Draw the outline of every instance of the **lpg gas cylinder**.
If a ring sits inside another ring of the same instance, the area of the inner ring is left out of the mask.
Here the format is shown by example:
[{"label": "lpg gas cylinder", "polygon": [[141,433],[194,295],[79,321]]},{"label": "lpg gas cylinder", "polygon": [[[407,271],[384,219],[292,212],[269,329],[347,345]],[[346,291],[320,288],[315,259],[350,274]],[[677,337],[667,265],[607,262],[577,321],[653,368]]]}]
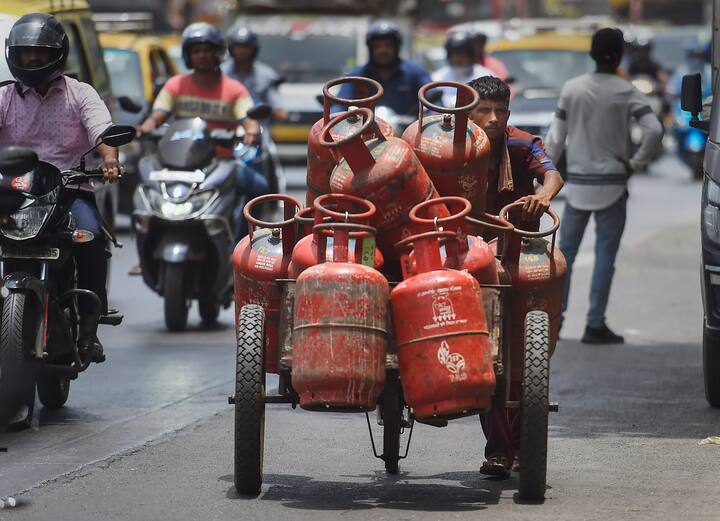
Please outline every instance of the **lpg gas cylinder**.
[{"label": "lpg gas cylinder", "polygon": [[399,248],[411,244],[418,274],[406,279],[393,289],[391,295],[391,309],[404,396],[418,419],[437,417],[448,419],[475,414],[489,408],[495,385],[492,352],[480,286],[476,279],[467,272],[442,268],[438,238],[455,239],[455,233],[448,231],[431,231],[409,237],[398,244]]},{"label": "lpg gas cylinder", "polygon": [[[559,216],[551,209],[546,212],[551,218],[553,223],[549,229],[538,231],[527,231],[516,227],[510,235],[504,263],[512,282],[510,324],[510,331],[523,331],[526,316],[529,311],[538,310],[547,312],[550,319],[550,354],[554,353],[560,325],[564,283],[567,270],[566,260],[555,243],[556,232],[560,224]],[[523,335],[511,335],[512,382],[522,382],[523,374],[524,346]],[[500,216],[510,220],[511,213],[522,208],[523,202],[510,204],[501,210]],[[552,236],[550,241],[544,240],[548,236]]]},{"label": "lpg gas cylinder", "polygon": [[[384,94],[383,88],[377,81],[362,77],[343,77],[327,82],[323,88],[323,117],[314,124],[310,131],[308,138],[307,167],[307,182],[306,205],[311,207],[315,198],[320,195],[330,193],[330,177],[337,161],[331,151],[319,144],[320,131],[330,120],[331,103],[348,107],[353,106],[374,109],[376,103]],[[363,121],[358,117],[351,117],[335,127],[332,133],[334,139],[341,139],[361,126]],[[350,99],[340,98],[331,93],[331,88],[348,83],[354,83],[356,98]],[[395,136],[394,131],[391,125],[379,118],[375,118],[381,131],[385,136]],[[371,90],[375,93],[370,95]]]},{"label": "lpg gas cylinder", "polygon": [[[480,284],[499,284],[498,270],[494,252],[481,236],[468,234],[472,229],[476,230],[487,225],[486,221],[491,221],[490,226],[494,226],[512,229],[511,224],[495,216],[483,214],[483,221],[469,217],[471,210],[471,203],[466,198],[450,196],[442,197],[421,203],[413,208],[409,214],[417,232],[422,232],[440,229],[456,233],[455,238],[444,242],[441,247],[441,257],[445,268],[466,270],[477,279]],[[450,217],[438,218],[430,217],[429,211],[432,207],[440,204],[444,205],[450,213]],[[411,254],[407,259],[412,263],[413,258]]]},{"label": "lpg gas cylinder", "polygon": [[[314,206],[313,226],[325,222],[347,222],[368,225],[376,213],[376,208],[372,203],[364,199],[343,194],[325,194],[315,199]],[[289,278],[296,278],[303,271],[309,267],[318,264],[318,259],[326,257],[332,262],[334,234],[333,227],[329,229],[315,230],[298,241],[293,250],[291,263],[288,270]],[[349,260],[378,269],[383,267],[383,257],[380,251],[375,247],[375,235],[360,231],[350,232],[349,247]],[[305,209],[297,214],[295,220],[303,227],[307,227],[310,218]],[[320,240],[319,235],[323,233],[324,237]],[[326,251],[317,251],[326,247]]]},{"label": "lpg gas cylinder", "polygon": [[[296,211],[302,210],[302,204],[295,199],[286,195],[273,194],[258,197],[247,203],[242,212],[248,224],[248,235],[239,242],[232,255],[234,278],[235,315],[237,328],[240,309],[247,304],[258,304],[264,308],[266,329],[265,342],[265,367],[267,372],[278,373],[279,346],[278,338],[281,291],[275,280],[287,278],[288,270],[296,237],[296,222],[294,218]],[[283,201],[285,221],[279,222],[266,222],[259,220],[252,215],[252,210],[259,205],[271,201]]]},{"label": "lpg gas cylinder", "polygon": [[[374,229],[368,226],[352,223],[324,223],[314,226],[317,232],[330,229],[334,232],[333,260],[309,267],[298,276],[295,288],[295,302],[293,316],[293,360],[292,383],[299,396],[300,405],[303,409],[354,412],[370,411],[375,408],[385,380],[385,362],[387,346],[387,320],[389,288],[384,276],[373,268],[348,261],[348,241],[351,230],[374,234]],[[324,234],[318,233],[321,241],[325,238]]]},{"label": "lpg gas cylinder", "polygon": [[[411,234],[411,224],[408,214],[413,205],[438,196],[432,183],[414,153],[411,146],[401,139],[382,135],[374,121],[373,113],[368,109],[358,109],[334,118],[323,128],[320,138],[321,145],[331,149],[337,149],[344,159],[337,165],[331,177],[331,188],[333,192],[355,195],[371,201],[378,209],[374,223],[378,231],[378,246],[386,259],[398,259],[394,244]],[[365,121],[363,126],[341,140],[333,141],[331,130],[348,118],[362,114]],[[433,216],[443,217],[448,215],[447,209],[439,204],[430,210]],[[361,136],[370,128],[374,129],[376,139],[365,142]]]},{"label": "lpg gas cylinder", "polygon": [[[469,119],[471,112],[479,104],[479,96],[475,90],[467,85],[454,82],[434,82],[425,85],[417,92],[420,102],[419,119],[405,130],[401,138],[411,145],[439,193],[446,196],[461,196],[471,201],[473,217],[481,216],[486,207],[487,177],[490,154],[490,143],[484,131]],[[451,87],[457,89],[456,108],[447,108],[432,104],[426,98],[427,91],[439,87]],[[440,113],[440,115],[424,116],[425,108]]]}]

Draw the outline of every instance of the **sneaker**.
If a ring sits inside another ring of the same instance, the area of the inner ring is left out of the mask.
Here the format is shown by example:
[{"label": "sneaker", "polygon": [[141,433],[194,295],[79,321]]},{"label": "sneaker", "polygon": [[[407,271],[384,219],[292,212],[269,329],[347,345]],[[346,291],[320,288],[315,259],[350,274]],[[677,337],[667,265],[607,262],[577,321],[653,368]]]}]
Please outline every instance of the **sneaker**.
[{"label": "sneaker", "polygon": [[91,362],[100,363],[104,362],[106,359],[104,352],[103,346],[97,337],[86,337],[80,339],[78,343],[80,351],[85,353]]},{"label": "sneaker", "polygon": [[624,337],[616,334],[609,329],[604,323],[602,326],[597,328],[586,326],[584,334],[581,340],[582,343],[593,344],[617,344],[624,343]]},{"label": "sneaker", "polygon": [[503,478],[507,478],[510,477],[510,472],[508,467],[506,458],[502,456],[498,456],[489,458],[483,462],[479,472],[485,475]]}]

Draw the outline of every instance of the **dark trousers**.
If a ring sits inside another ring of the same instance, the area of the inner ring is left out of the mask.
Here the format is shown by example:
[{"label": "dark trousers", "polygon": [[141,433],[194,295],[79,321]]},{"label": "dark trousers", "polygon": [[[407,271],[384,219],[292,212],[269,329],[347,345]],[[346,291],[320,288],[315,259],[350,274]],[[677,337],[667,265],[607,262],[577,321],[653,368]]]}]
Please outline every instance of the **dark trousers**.
[{"label": "dark trousers", "polygon": [[[100,298],[102,305],[101,313],[107,313],[107,294],[106,290],[107,268],[107,241],[102,230],[101,219],[92,194],[87,194],[76,200],[71,207],[71,211],[76,223],[76,228],[91,231],[94,235],[94,239],[86,243],[74,244],[73,251],[77,269],[77,283],[79,288],[92,291]],[[78,305],[81,318],[88,316],[94,311],[94,305],[86,298],[78,298]]]}]

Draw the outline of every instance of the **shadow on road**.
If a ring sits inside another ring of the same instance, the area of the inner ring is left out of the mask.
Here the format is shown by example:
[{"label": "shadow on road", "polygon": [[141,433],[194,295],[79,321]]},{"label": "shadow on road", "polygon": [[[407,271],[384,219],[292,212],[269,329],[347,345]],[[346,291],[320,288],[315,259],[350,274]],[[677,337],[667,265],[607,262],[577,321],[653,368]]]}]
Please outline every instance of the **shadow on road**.
[{"label": "shadow on road", "polygon": [[[452,472],[427,476],[413,475],[403,472],[396,476],[390,476],[380,471],[372,475],[346,476],[350,481],[325,481],[306,476],[269,474],[264,477],[263,491],[258,497],[240,496],[232,486],[226,496],[231,499],[281,502],[287,508],[328,511],[367,510],[378,508],[433,512],[457,512],[483,510],[498,503],[502,494],[509,498],[513,491],[517,491],[517,479],[502,480],[485,477],[477,472]],[[220,480],[232,482],[232,476],[222,476]],[[522,503],[515,493],[513,498],[516,503]],[[361,483],[357,480],[370,480]]]},{"label": "shadow on road", "polygon": [[590,438],[608,436],[669,438],[676,439],[701,439],[707,436],[720,434],[720,410],[709,408],[704,396],[701,346],[693,343],[673,344],[663,343],[590,346],[573,340],[562,340],[552,361],[551,399],[560,402],[560,412],[551,416],[551,436]]}]

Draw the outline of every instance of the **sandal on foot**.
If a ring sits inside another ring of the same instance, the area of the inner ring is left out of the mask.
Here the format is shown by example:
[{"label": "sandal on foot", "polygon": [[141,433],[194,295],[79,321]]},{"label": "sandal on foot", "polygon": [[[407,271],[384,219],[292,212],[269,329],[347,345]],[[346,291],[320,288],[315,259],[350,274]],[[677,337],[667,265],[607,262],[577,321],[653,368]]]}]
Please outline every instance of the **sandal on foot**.
[{"label": "sandal on foot", "polygon": [[495,456],[487,459],[482,465],[480,469],[480,473],[490,476],[501,477],[509,477],[510,473],[508,469],[506,457],[500,456]]}]

